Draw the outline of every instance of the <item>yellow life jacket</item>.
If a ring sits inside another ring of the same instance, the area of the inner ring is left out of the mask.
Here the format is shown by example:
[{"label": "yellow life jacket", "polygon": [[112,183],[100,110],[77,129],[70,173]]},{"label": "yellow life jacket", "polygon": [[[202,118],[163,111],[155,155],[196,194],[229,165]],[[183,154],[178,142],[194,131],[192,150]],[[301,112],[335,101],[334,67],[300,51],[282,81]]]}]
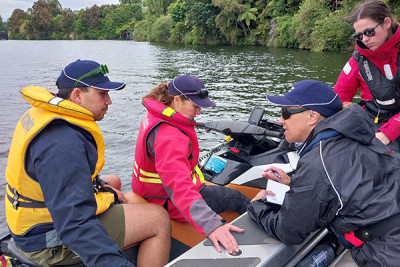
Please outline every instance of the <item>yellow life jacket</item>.
[{"label": "yellow life jacket", "polygon": [[[15,129],[9,153],[8,162],[6,170],[6,178],[7,182],[5,199],[6,213],[6,220],[11,232],[17,235],[21,235],[25,233],[35,225],[46,223],[52,223],[52,219],[48,210],[45,206],[42,192],[39,183],[30,178],[25,169],[25,156],[26,150],[32,139],[47,125],[54,120],[61,119],[87,130],[94,138],[97,146],[98,160],[94,172],[91,176],[93,183],[104,165],[104,142],[102,134],[91,112],[84,108],[70,101],[55,96],[46,89],[41,87],[33,86],[29,86],[23,89],[21,93],[25,100],[34,105],[20,119]],[[97,214],[104,212],[114,201],[114,194],[107,192],[98,192],[94,192],[97,204]]]}]

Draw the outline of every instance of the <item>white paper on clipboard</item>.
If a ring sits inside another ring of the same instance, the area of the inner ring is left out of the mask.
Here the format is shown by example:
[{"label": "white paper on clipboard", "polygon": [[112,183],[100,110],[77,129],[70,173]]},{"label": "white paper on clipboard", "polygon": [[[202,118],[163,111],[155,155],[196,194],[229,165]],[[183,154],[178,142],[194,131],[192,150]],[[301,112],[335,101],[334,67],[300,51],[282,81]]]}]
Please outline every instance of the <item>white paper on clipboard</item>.
[{"label": "white paper on clipboard", "polygon": [[271,191],[276,194],[274,195],[276,196],[267,195],[266,200],[268,202],[277,204],[282,205],[285,195],[285,194],[290,188],[288,185],[282,184],[273,180],[268,180],[267,186],[266,189]]}]

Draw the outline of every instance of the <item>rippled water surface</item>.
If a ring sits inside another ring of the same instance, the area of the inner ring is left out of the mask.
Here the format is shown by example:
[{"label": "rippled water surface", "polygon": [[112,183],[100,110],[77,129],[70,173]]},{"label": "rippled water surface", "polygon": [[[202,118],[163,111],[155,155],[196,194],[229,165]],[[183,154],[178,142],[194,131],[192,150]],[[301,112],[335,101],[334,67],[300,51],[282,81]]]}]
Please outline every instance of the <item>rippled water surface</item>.
[{"label": "rippled water surface", "polygon": [[[246,120],[253,106],[263,106],[266,110],[266,116],[277,118],[279,109],[270,105],[265,99],[266,93],[275,94],[284,94],[293,83],[305,79],[317,79],[333,86],[343,66],[351,54],[321,53],[283,49],[274,49],[265,47],[193,46],[160,45],[123,41],[0,41],[0,157],[0,236],[4,235],[6,228],[4,216],[4,196],[5,180],[4,176],[9,148],[14,128],[20,117],[30,106],[18,92],[27,85],[35,85],[44,87],[56,92],[55,81],[64,66],[77,59],[89,59],[108,65],[110,72],[108,76],[111,80],[127,82],[125,90],[110,93],[113,101],[104,120],[99,123],[104,136],[106,148],[106,163],[103,173],[114,173],[119,175],[123,182],[123,191],[129,190],[134,156],[135,141],[144,109],[141,104],[141,97],[157,84],[169,80],[178,75],[185,74],[195,75],[203,80],[217,106],[211,109],[203,110],[197,120],[204,121],[225,119]],[[219,143],[224,136],[214,133],[206,133],[199,128],[198,133],[202,153]]]}]

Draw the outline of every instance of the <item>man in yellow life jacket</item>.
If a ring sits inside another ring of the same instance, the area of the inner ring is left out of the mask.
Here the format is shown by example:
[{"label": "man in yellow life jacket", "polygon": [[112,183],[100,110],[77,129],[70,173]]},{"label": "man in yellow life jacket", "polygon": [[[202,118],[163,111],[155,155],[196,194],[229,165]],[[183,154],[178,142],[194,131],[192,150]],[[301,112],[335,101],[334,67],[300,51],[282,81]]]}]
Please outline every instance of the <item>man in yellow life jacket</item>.
[{"label": "man in yellow life jacket", "polygon": [[99,178],[99,174],[104,164],[104,142],[102,134],[96,122],[103,118],[112,102],[108,93],[112,90],[119,90],[125,87],[125,83],[111,82],[105,74],[109,72],[107,66],[88,60],[77,60],[64,68],[57,81],[59,92],[55,97],[47,89],[35,86],[28,86],[21,91],[23,97],[33,106],[21,118],[15,130],[10,150],[6,172],[6,220],[12,236],[22,253],[32,261],[41,266],[68,265],[83,263],[88,266],[133,266],[124,257],[121,249],[141,241],[137,264],[149,266],[163,266],[168,262],[170,243],[170,227],[169,216],[163,208],[154,204],[117,204],[125,200],[122,193],[107,186]]}]

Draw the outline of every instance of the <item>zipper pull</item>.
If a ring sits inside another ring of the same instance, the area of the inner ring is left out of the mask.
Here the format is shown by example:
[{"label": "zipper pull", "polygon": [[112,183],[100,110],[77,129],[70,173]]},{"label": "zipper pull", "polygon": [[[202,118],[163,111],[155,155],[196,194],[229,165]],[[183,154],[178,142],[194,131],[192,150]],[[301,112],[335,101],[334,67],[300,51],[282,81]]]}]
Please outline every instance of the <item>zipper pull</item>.
[{"label": "zipper pull", "polygon": [[375,119],[374,118],[374,123],[377,124],[379,120],[380,108],[378,112],[378,113]]}]

